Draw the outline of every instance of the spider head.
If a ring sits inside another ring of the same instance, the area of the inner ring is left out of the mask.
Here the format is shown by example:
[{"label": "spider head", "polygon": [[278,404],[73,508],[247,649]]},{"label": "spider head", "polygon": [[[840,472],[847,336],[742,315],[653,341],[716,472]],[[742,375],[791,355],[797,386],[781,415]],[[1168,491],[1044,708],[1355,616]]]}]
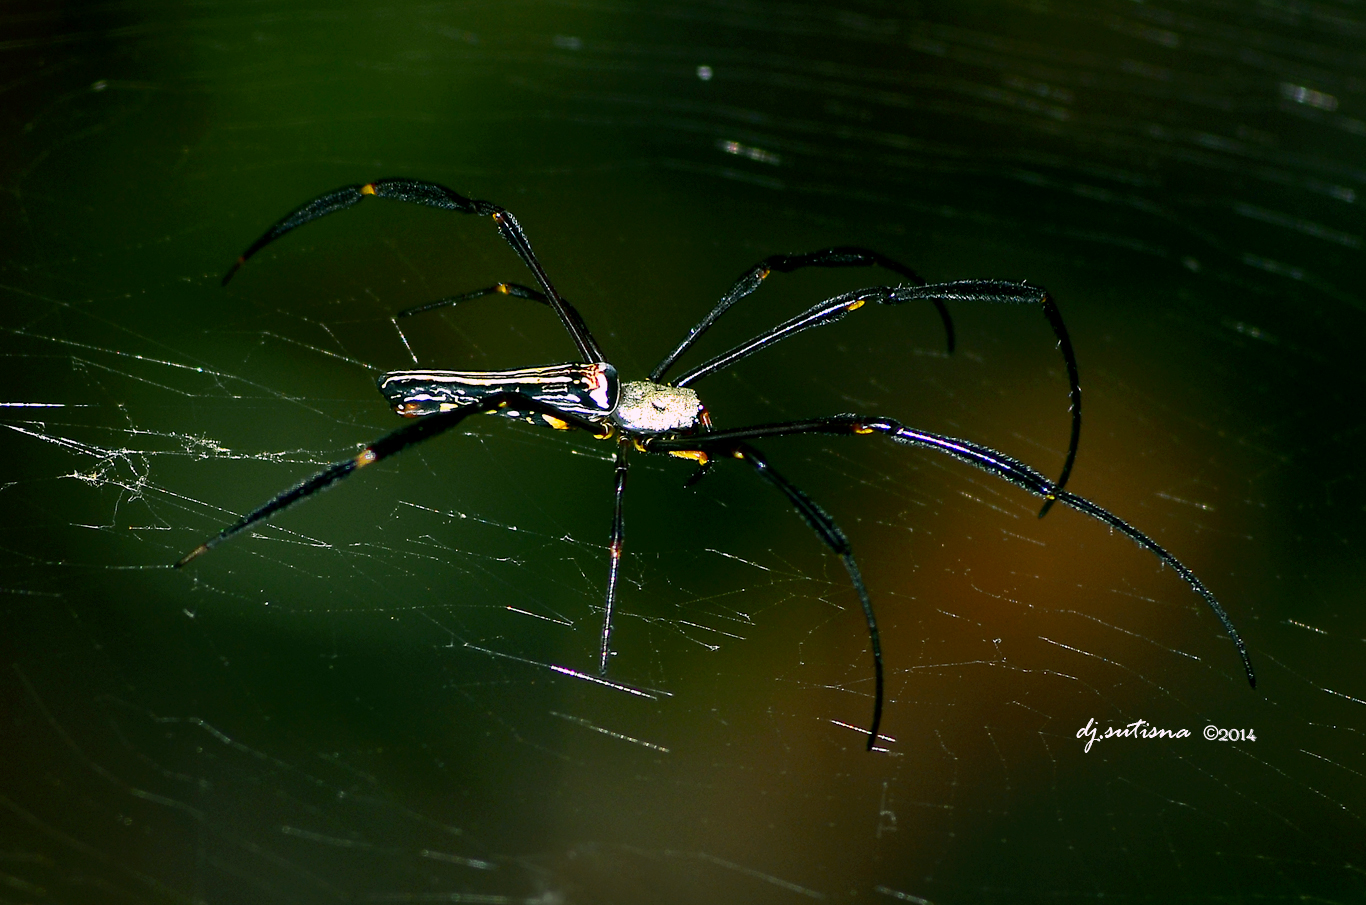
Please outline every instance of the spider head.
[{"label": "spider head", "polygon": [[647,380],[622,382],[618,406],[613,413],[613,419],[624,430],[648,433],[657,433],[688,430],[696,427],[706,419],[706,411],[696,392],[690,388],[671,386]]}]

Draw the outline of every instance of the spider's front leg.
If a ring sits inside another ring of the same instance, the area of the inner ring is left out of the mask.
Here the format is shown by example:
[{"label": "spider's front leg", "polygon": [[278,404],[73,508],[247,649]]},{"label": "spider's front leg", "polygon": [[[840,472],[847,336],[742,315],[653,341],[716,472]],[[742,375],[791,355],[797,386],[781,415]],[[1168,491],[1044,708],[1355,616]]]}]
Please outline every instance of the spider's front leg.
[{"label": "spider's front leg", "polygon": [[[695,342],[728,310],[737,302],[755,292],[773,272],[789,273],[804,268],[880,267],[898,274],[914,287],[926,286],[925,280],[909,267],[876,251],[856,246],[839,246],[806,253],[770,255],[744,273],[706,316],[692,328],[678,345],[650,374],[651,381],[662,381],[664,375]],[[952,319],[942,300],[931,298],[945,329],[948,353],[953,353],[955,346],[955,333]]]},{"label": "spider's front leg", "polygon": [[[1071,427],[1066,458],[1054,489],[1059,492],[1065,487],[1077,455],[1081,425],[1081,395],[1078,368],[1070,338],[1054,300],[1045,289],[1025,283],[991,280],[970,280],[926,285],[921,281],[914,285],[866,287],[824,300],[804,312],[697,366],[669,382],[672,386],[685,387],[708,375],[726,368],[782,340],[814,328],[833,324],[870,302],[886,305],[898,305],[910,300],[955,301],[975,301],[991,303],[1039,305],[1055,336],[1068,374]],[[1045,516],[1057,498],[1047,493],[1038,517]]]},{"label": "spider's front leg", "polygon": [[[995,280],[967,280],[924,286],[906,286],[895,288],[891,297],[893,303],[922,299],[957,301],[982,301],[994,303],[1039,305],[1055,336],[1066,367],[1069,386],[1070,437],[1063,466],[1053,490],[1060,494],[1066,485],[1077,456],[1081,427],[1081,394],[1077,361],[1068,332],[1055,302],[1048,290],[1027,283]],[[1043,495],[1045,500],[1038,514],[1039,519],[1044,517],[1059,497],[1051,491]]]}]

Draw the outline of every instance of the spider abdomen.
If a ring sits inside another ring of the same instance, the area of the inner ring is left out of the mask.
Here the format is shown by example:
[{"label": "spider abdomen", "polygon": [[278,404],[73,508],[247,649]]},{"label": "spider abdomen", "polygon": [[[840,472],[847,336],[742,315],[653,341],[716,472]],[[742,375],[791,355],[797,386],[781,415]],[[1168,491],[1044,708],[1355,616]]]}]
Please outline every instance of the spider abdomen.
[{"label": "spider abdomen", "polygon": [[[417,417],[457,409],[479,401],[486,396],[502,393],[518,393],[566,412],[592,419],[608,418],[617,406],[621,391],[615,368],[607,363],[572,363],[539,367],[498,371],[413,370],[389,372],[379,379],[378,388],[398,414],[407,417]],[[542,413],[517,411],[515,403],[491,412],[507,417],[524,418],[538,424],[561,428],[568,425],[558,419],[550,420]]]}]

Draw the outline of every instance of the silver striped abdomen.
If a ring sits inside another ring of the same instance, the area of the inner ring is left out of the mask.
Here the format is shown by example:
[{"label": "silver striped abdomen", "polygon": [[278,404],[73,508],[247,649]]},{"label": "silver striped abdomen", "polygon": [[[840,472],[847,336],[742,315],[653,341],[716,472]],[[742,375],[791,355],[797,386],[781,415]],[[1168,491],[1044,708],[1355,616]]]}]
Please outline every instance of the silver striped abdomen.
[{"label": "silver striped abdomen", "polygon": [[[577,363],[501,371],[412,370],[386,373],[378,382],[378,388],[399,415],[414,417],[461,408],[494,393],[516,392],[570,413],[597,420],[610,416],[617,404],[620,390],[616,370],[607,363]],[[512,403],[493,413],[545,423],[545,418],[535,413],[518,411]]]}]

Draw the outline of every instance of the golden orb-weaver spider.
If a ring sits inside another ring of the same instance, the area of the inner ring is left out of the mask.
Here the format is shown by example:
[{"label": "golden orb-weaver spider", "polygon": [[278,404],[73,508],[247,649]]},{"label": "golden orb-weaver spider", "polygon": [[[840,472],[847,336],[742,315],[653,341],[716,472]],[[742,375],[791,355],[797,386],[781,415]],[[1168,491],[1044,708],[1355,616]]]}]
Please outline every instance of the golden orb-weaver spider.
[{"label": "golden orb-weaver spider", "polygon": [[[579,429],[615,442],[615,505],[610,537],[608,577],[599,652],[599,672],[606,672],[624,534],[623,503],[630,449],[696,461],[691,485],[720,457],[741,460],[785,496],[828,548],[840,557],[863,607],[874,664],[874,706],[867,748],[875,748],[883,709],[883,663],[876,616],[846,535],[816,502],[773,469],[750,440],[795,434],[874,435],[939,452],[989,472],[1043,499],[1041,518],[1056,501],[1085,514],[1129,537],[1175,570],[1209,605],[1235,644],[1251,686],[1257,683],[1244,643],[1216,598],[1187,567],[1135,527],[1099,506],[1064,489],[1076,456],[1080,432],[1080,388],[1074,352],[1059,312],[1047,291],[1023,282],[976,280],[928,284],[908,267],[869,249],[845,246],[801,254],[774,254],[750,269],[643,381],[620,381],[579,314],[553,287],[515,216],[495,203],[467,198],[435,183],[406,179],[388,179],[334,190],[302,205],[272,226],[240,256],[221,281],[225,285],[250,256],[295,228],[373,196],[488,217],[534,275],[540,290],[506,282],[399,312],[408,315],[497,293],[538,301],[554,309],[576,345],[582,362],[500,371],[411,370],[390,372],[379,379],[379,389],[399,415],[417,419],[275,496],[177,561],[180,568],[221,542],[364,467],[453,428],[473,414],[490,413],[564,430]],[[910,428],[889,417],[849,414],[715,431],[692,383],[799,332],[834,322],[871,301],[890,306],[914,300],[930,301],[938,309],[953,350],[954,335],[946,301],[1040,304],[1054,332],[1067,368],[1071,405],[1071,434],[1064,466],[1056,483],[1016,459],[976,443]],[[901,285],[868,287],[835,296],[669,381],[663,376],[707,329],[736,302],[752,293],[773,271],[878,265],[903,277]]]}]

